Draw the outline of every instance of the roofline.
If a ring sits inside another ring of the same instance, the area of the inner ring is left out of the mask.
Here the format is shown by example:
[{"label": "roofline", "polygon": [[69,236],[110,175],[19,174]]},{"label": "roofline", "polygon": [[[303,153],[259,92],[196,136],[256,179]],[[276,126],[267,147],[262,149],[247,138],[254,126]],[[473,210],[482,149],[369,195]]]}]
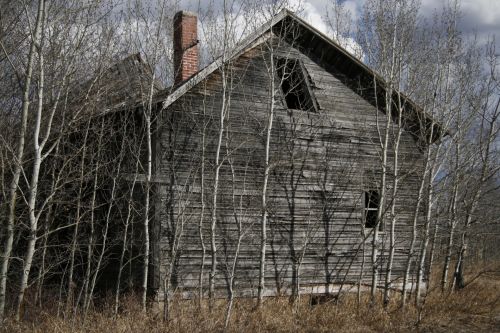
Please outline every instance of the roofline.
[{"label": "roofline", "polygon": [[[330,45],[351,61],[363,71],[374,78],[379,86],[385,90],[386,82],[381,75],[353,55],[340,45],[291,11],[285,8],[251,34],[241,41],[235,48],[224,53],[211,63],[175,88],[169,95],[165,97],[161,103],[160,111],[166,109],[178,99],[220,67],[225,61],[230,60],[261,43],[269,38],[266,32],[271,31],[276,24],[289,17],[319,37],[325,42]],[[435,142],[439,137],[443,137],[449,134],[447,130],[444,130],[441,124],[434,120],[434,118],[425,111],[411,99],[399,90],[395,89],[394,93],[400,94],[404,101],[416,112],[423,115],[426,121],[430,120],[432,124],[438,126],[440,134],[435,139],[431,139],[431,142]]]},{"label": "roofline", "polygon": [[285,10],[290,14],[287,14],[296,20],[310,30],[311,30],[325,41],[333,46],[355,63],[366,71],[373,75],[378,79],[384,81],[382,77],[378,73],[354,56],[338,43],[334,41],[322,32],[298,16],[294,13],[288,10]]},{"label": "roofline", "polygon": [[233,51],[228,54],[219,56],[217,59],[198,72],[189,79],[185,81],[167,97],[162,107],[165,108],[172,104],[177,98],[188,90],[209,75],[221,65],[222,65],[223,59],[230,59],[236,56],[245,49],[253,47],[254,46],[247,45],[251,43],[261,35],[268,31],[276,24],[288,16],[294,19],[307,28],[311,30],[325,41],[341,51],[345,55],[366,71],[373,75],[379,80],[384,81],[381,76],[337,43],[332,40],[322,32],[311,25],[291,11],[285,8],[283,9],[270,20],[264,24],[252,34],[241,41],[237,47]]},{"label": "roofline", "polygon": [[234,58],[257,45],[266,40],[270,36],[265,36],[265,33],[269,30],[277,23],[283,20],[287,16],[291,14],[290,10],[283,9],[270,20],[257,29],[255,32],[245,38],[233,49],[218,57],[218,58],[177,87],[172,93],[165,98],[160,109],[161,110],[165,109],[173,103],[190,89],[211,74],[217,69],[226,61]]},{"label": "roofline", "polygon": [[[317,35],[323,40],[334,47],[358,66],[370,75],[374,77],[380,87],[385,90],[386,86],[386,81],[381,75],[349,52],[343,47],[334,41],[322,32],[317,29],[291,11],[285,9],[288,13],[288,15],[297,21],[301,24],[306,28],[310,30]],[[409,97],[401,91],[395,88],[393,93],[401,94],[399,95],[416,111],[424,115],[425,118],[432,120],[433,124],[438,126],[442,135],[437,135],[443,137],[450,134],[448,130],[442,128],[441,124],[434,120],[433,116],[430,115],[421,107]],[[432,139],[432,143],[437,140]]]}]

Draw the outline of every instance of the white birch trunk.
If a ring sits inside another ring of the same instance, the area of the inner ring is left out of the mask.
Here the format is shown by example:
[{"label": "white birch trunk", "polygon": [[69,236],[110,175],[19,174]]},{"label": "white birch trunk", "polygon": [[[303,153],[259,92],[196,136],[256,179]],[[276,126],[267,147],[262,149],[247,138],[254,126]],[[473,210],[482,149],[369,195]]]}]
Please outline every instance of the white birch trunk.
[{"label": "white birch trunk", "polygon": [[441,291],[444,292],[448,285],[448,278],[449,270],[451,259],[452,251],[454,244],[454,237],[455,237],[454,233],[456,225],[456,204],[457,194],[458,188],[456,180],[454,180],[454,185],[453,192],[450,205],[450,209],[449,213],[450,215],[449,220],[449,224],[448,241],[446,247],[446,252],[443,265],[443,269],[441,279]]},{"label": "white birch trunk", "polygon": [[223,87],[222,106],[220,112],[218,140],[215,155],[215,162],[212,200],[212,206],[210,230],[211,261],[211,268],[209,278],[209,296],[211,305],[212,307],[215,294],[215,278],[217,267],[217,253],[216,236],[217,214],[217,204],[219,181],[219,175],[221,166],[220,155],[221,148],[224,129],[224,125],[226,97],[226,92],[225,75],[223,69],[222,74],[222,83]]},{"label": "white birch trunk", "polygon": [[[152,146],[152,132],[151,128],[153,105],[153,98],[156,75],[154,69],[149,88],[147,103],[143,109],[146,128],[146,135],[147,153],[145,191],[145,193],[143,229],[144,235],[143,272],[141,301],[142,305],[142,310],[145,314],[147,310],[147,297],[149,273],[150,249],[150,243],[149,224],[150,216],[149,214],[151,202],[151,188],[153,155]],[[153,54],[153,60],[151,64],[152,68],[156,66],[158,61],[160,44],[160,33],[164,18],[165,5],[161,4],[155,39],[155,44]]]},{"label": "white birch trunk", "polygon": [[[219,179],[220,169],[222,165],[222,162],[220,158],[224,129],[225,120],[229,107],[227,101],[227,84],[225,56],[226,37],[226,30],[225,35],[221,69],[222,91],[222,104],[219,115],[219,126],[217,144],[214,159],[214,178],[213,182],[212,205],[210,232],[211,264],[211,268],[209,276],[209,291],[210,307],[212,309],[215,295],[215,278],[217,270],[217,250],[216,237],[217,215],[217,203],[219,184]],[[227,29],[227,23],[224,28]]]},{"label": "white birch trunk", "polygon": [[[380,182],[379,206],[377,212],[377,220],[373,230],[372,247],[372,280],[370,294],[372,304],[376,303],[376,296],[378,284],[379,267],[378,258],[379,234],[380,225],[384,223],[384,218],[386,201],[387,171],[387,164],[389,144],[389,132],[392,121],[392,98],[394,74],[396,64],[395,59],[395,53],[397,37],[396,28],[396,22],[393,28],[393,36],[391,45],[393,52],[388,72],[388,87],[386,87],[385,96],[385,108],[386,120],[385,127],[382,139],[378,123],[378,110],[377,113],[377,129],[380,142],[380,147],[382,151],[381,170],[382,172]],[[377,92],[377,87],[375,84],[375,95]]]},{"label": "white birch trunk", "polygon": [[151,130],[151,109],[147,110],[145,115],[146,131],[147,153],[146,172],[145,193],[144,216],[143,223],[144,241],[143,248],[144,246],[143,261],[143,275],[141,289],[142,289],[141,300],[142,311],[146,312],[147,293],[148,285],[149,264],[150,248],[149,225],[150,196],[150,186],[152,174],[152,153]]},{"label": "white birch trunk", "polygon": [[14,234],[15,214],[17,198],[17,193],[20,175],[22,171],[22,165],[24,154],[28,114],[30,103],[30,93],[32,76],[35,57],[36,47],[39,41],[41,31],[43,16],[44,4],[44,0],[39,0],[35,29],[32,33],[32,39],[30,45],[26,75],[24,83],[23,100],[22,105],[20,134],[17,144],[17,153],[14,162],[14,171],[9,192],[10,197],[6,236],[2,258],[2,262],[0,276],[0,322],[3,321],[5,310],[5,303],[7,284],[7,277],[11,254],[13,246]]},{"label": "white birch trunk", "polygon": [[429,242],[429,235],[431,219],[432,218],[433,200],[434,200],[433,195],[434,194],[433,185],[435,167],[433,162],[428,174],[426,197],[427,204],[425,220],[422,235],[422,243],[420,248],[419,259],[417,269],[417,277],[415,295],[415,302],[416,306],[420,306],[422,302],[422,293],[423,283],[425,272],[425,261],[427,254],[427,250]]},{"label": "white birch trunk", "polygon": [[375,303],[376,301],[378,282],[379,268],[378,258],[379,236],[379,230],[380,226],[383,222],[386,199],[386,188],[388,148],[389,138],[389,131],[392,120],[391,114],[392,110],[391,105],[392,98],[391,97],[391,88],[386,93],[386,122],[384,131],[383,141],[380,142],[382,153],[381,167],[382,171],[380,183],[379,206],[377,212],[377,220],[376,224],[373,228],[372,249],[371,259],[372,263],[372,279],[370,293],[371,303]]},{"label": "white birch trunk", "polygon": [[258,295],[258,306],[262,306],[265,288],[265,273],[266,257],[267,235],[267,220],[268,216],[267,205],[267,192],[270,169],[270,143],[274,117],[275,99],[275,80],[274,76],[275,70],[274,57],[271,51],[270,60],[270,67],[268,68],[270,83],[270,105],[266,128],[265,148],[264,171],[264,175],[261,196],[261,203],[262,215],[261,220],[260,251],[259,272]]},{"label": "white birch trunk", "polygon": [[42,153],[43,145],[40,144],[40,130],[42,118],[44,86],[44,69],[43,46],[43,36],[44,22],[46,18],[46,12],[45,3],[43,0],[40,4],[42,12],[41,15],[41,30],[40,45],[38,45],[40,75],[38,85],[38,104],[33,138],[34,148],[33,167],[30,185],[28,204],[29,214],[29,224],[30,228],[27,248],[27,252],[25,256],[19,291],[17,298],[16,314],[15,316],[16,320],[20,319],[22,306],[24,299],[24,294],[27,287],[35,250],[37,237],[38,217],[35,212],[38,187],[38,183],[40,168],[42,161]]},{"label": "white birch trunk", "polygon": [[392,185],[391,204],[390,213],[391,217],[390,226],[390,241],[389,256],[386,271],[383,301],[384,306],[388,305],[390,296],[390,292],[392,281],[392,268],[394,260],[396,239],[395,229],[397,221],[396,210],[397,197],[399,182],[399,150],[402,128],[402,115],[401,102],[399,99],[398,104],[398,118],[396,138],[394,143],[393,174],[394,179]]},{"label": "white birch trunk", "polygon": [[[203,229],[205,210],[205,152],[206,130],[206,126],[204,122],[202,132],[202,150],[201,155],[200,178],[200,201],[201,206],[200,217],[198,225],[199,239],[202,253],[201,254],[200,270],[199,275],[198,281],[199,285],[199,294],[198,307],[201,308],[201,301],[203,297],[203,290],[204,270],[206,255],[206,249],[204,241]],[[205,122],[206,113],[205,106],[205,99],[203,102],[203,121]]]},{"label": "white birch trunk", "polygon": [[[239,215],[236,209],[236,205],[235,194],[236,190],[235,186],[236,180],[235,173],[232,161],[231,161],[229,149],[227,147],[226,154],[231,169],[232,183],[232,195],[231,200],[233,211],[233,215],[237,228],[237,239],[236,248],[234,253],[234,257],[232,262],[229,274],[228,289],[228,303],[226,308],[225,321],[224,326],[226,330],[229,326],[234,300],[234,284],[237,264],[239,259],[240,250],[243,237],[242,222],[241,223],[242,213],[242,197],[246,195],[245,187],[246,181],[244,179],[243,184],[243,192],[240,196],[239,211]],[[229,131],[225,132],[228,136]],[[229,138],[226,140],[229,141]]]},{"label": "white birch trunk", "polygon": [[[468,248],[468,233],[476,210],[479,204],[479,200],[483,191],[483,186],[488,178],[498,170],[498,168],[494,168],[490,170],[491,166],[490,163],[492,146],[497,141],[499,132],[497,121],[500,115],[500,96],[492,113],[488,118],[484,113],[482,116],[481,127],[479,135],[481,137],[484,131],[486,131],[485,143],[482,139],[480,142],[480,157],[482,162],[480,176],[476,189],[470,201],[470,205],[466,213],[464,229],[461,236],[461,243],[456,266],[454,283],[453,287],[460,289],[465,288],[464,269],[465,261]],[[486,105],[482,111],[486,113]],[[484,128],[488,125],[487,129]]]},{"label": "white birch trunk", "polygon": [[[408,288],[410,278],[410,274],[412,263],[413,254],[417,238],[418,224],[419,213],[422,201],[425,184],[426,175],[427,171],[427,159],[424,162],[424,173],[421,179],[417,196],[417,200],[415,204],[415,208],[413,212],[412,234],[409,247],[405,265],[405,271],[403,279],[402,294],[402,306],[405,307],[407,302]],[[412,284],[410,289],[413,289],[413,284]]]}]

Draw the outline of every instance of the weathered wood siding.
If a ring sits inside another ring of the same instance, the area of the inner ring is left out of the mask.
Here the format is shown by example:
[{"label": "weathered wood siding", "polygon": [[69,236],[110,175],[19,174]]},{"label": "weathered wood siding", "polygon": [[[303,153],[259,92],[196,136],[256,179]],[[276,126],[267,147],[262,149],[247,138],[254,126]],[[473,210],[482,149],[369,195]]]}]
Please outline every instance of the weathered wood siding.
[{"label": "weathered wood siding", "polygon": [[[267,295],[288,292],[297,279],[303,289],[337,283],[369,282],[371,278],[371,229],[365,229],[363,221],[363,190],[376,188],[379,183],[381,165],[379,131],[383,134],[385,115],[348,86],[345,78],[325,69],[320,61],[283,42],[276,51],[278,55],[302,59],[313,84],[313,92],[320,107],[318,112],[287,110],[278,95],[271,142],[271,161],[273,165],[268,193],[269,228],[268,233],[266,276]],[[178,234],[179,246],[171,278],[172,286],[184,292],[197,292],[202,253],[199,230],[201,206],[201,160],[205,161],[204,184],[205,211],[202,226],[202,231],[206,252],[203,283],[207,291],[211,259],[210,244],[210,222],[215,157],[222,97],[221,74],[216,72],[196,86],[160,115],[158,122],[155,170],[156,190],[155,262],[158,288],[162,287],[172,258],[172,245]],[[261,47],[255,47],[230,64],[227,96],[229,104],[221,152],[221,166],[217,208],[217,271],[216,284],[220,295],[224,295],[237,238],[237,220],[242,221],[243,233],[241,250],[236,272],[235,289],[238,294],[252,295],[256,293],[258,281],[261,209],[260,199],[264,169],[265,127],[270,104],[269,76]],[[405,175],[401,180],[397,203],[397,244],[393,275],[397,279],[402,277],[412,225],[412,216],[418,188],[421,153],[415,138],[403,131],[400,149],[401,173]],[[382,231],[380,264],[384,265],[388,256],[388,234]],[[202,134],[205,138],[204,157],[202,153]],[[392,153],[388,162],[392,166]]]}]

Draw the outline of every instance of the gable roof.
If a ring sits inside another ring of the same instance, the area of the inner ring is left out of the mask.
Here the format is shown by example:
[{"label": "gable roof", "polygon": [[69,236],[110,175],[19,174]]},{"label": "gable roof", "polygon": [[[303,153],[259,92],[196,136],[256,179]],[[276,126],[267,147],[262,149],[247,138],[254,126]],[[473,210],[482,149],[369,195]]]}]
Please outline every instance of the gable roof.
[{"label": "gable roof", "polygon": [[79,117],[95,116],[106,112],[106,109],[117,109],[123,106],[129,105],[148,96],[152,83],[154,94],[160,91],[164,88],[159,81],[153,79],[153,72],[149,65],[144,61],[139,53],[135,53],[128,56],[112,66],[102,71],[92,79],[84,82],[73,87],[70,102],[82,111]]},{"label": "gable roof", "polygon": [[[165,88],[158,80],[153,80],[153,73],[151,67],[143,59],[139,53],[134,53],[107,68],[99,69],[91,79],[71,82],[67,91],[62,91],[57,100],[50,100],[43,105],[45,110],[42,114],[42,123],[45,127],[50,121],[53,133],[67,131],[71,132],[79,128],[81,124],[91,118],[102,116],[112,112],[125,109],[148,97],[152,86],[154,95]],[[30,118],[28,126],[34,126],[35,119]]]},{"label": "gable roof", "polygon": [[[246,38],[233,49],[222,55],[210,64],[176,87],[166,96],[160,92],[159,96],[165,96],[160,99],[161,109],[165,109],[172,104],[192,88],[218,69],[225,62],[236,58],[245,52],[266,40],[271,32],[280,35],[293,42],[294,46],[298,46],[326,66],[326,70],[336,73],[345,78],[351,78],[351,88],[359,93],[373,105],[378,100],[378,108],[384,110],[385,106],[380,104],[384,101],[386,83],[381,76],[338,44],[289,10],[284,9]],[[418,137],[427,136],[433,132],[430,142],[434,142],[448,133],[433,118],[414,102],[402,93],[395,90],[393,94],[393,100],[397,100],[397,97],[401,97],[405,110],[406,129]],[[363,87],[359,90],[359,86],[354,86],[354,82],[358,85],[362,83]],[[377,87],[375,96],[374,81]],[[349,87],[349,81],[345,82]]]}]

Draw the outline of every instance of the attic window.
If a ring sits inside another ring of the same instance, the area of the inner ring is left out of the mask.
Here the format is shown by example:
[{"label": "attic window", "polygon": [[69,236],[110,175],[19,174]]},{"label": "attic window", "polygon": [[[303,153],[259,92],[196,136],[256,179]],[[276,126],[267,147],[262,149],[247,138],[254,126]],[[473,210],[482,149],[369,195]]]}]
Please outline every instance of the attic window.
[{"label": "attic window", "polygon": [[380,201],[380,197],[378,191],[374,190],[364,191],[364,220],[365,228],[374,228],[377,224],[377,214],[379,206]]},{"label": "attic window", "polygon": [[276,62],[278,79],[283,95],[285,103],[288,109],[307,111],[315,111],[318,109],[317,104],[312,93],[310,79],[304,66],[300,60],[287,58],[278,58]]}]

